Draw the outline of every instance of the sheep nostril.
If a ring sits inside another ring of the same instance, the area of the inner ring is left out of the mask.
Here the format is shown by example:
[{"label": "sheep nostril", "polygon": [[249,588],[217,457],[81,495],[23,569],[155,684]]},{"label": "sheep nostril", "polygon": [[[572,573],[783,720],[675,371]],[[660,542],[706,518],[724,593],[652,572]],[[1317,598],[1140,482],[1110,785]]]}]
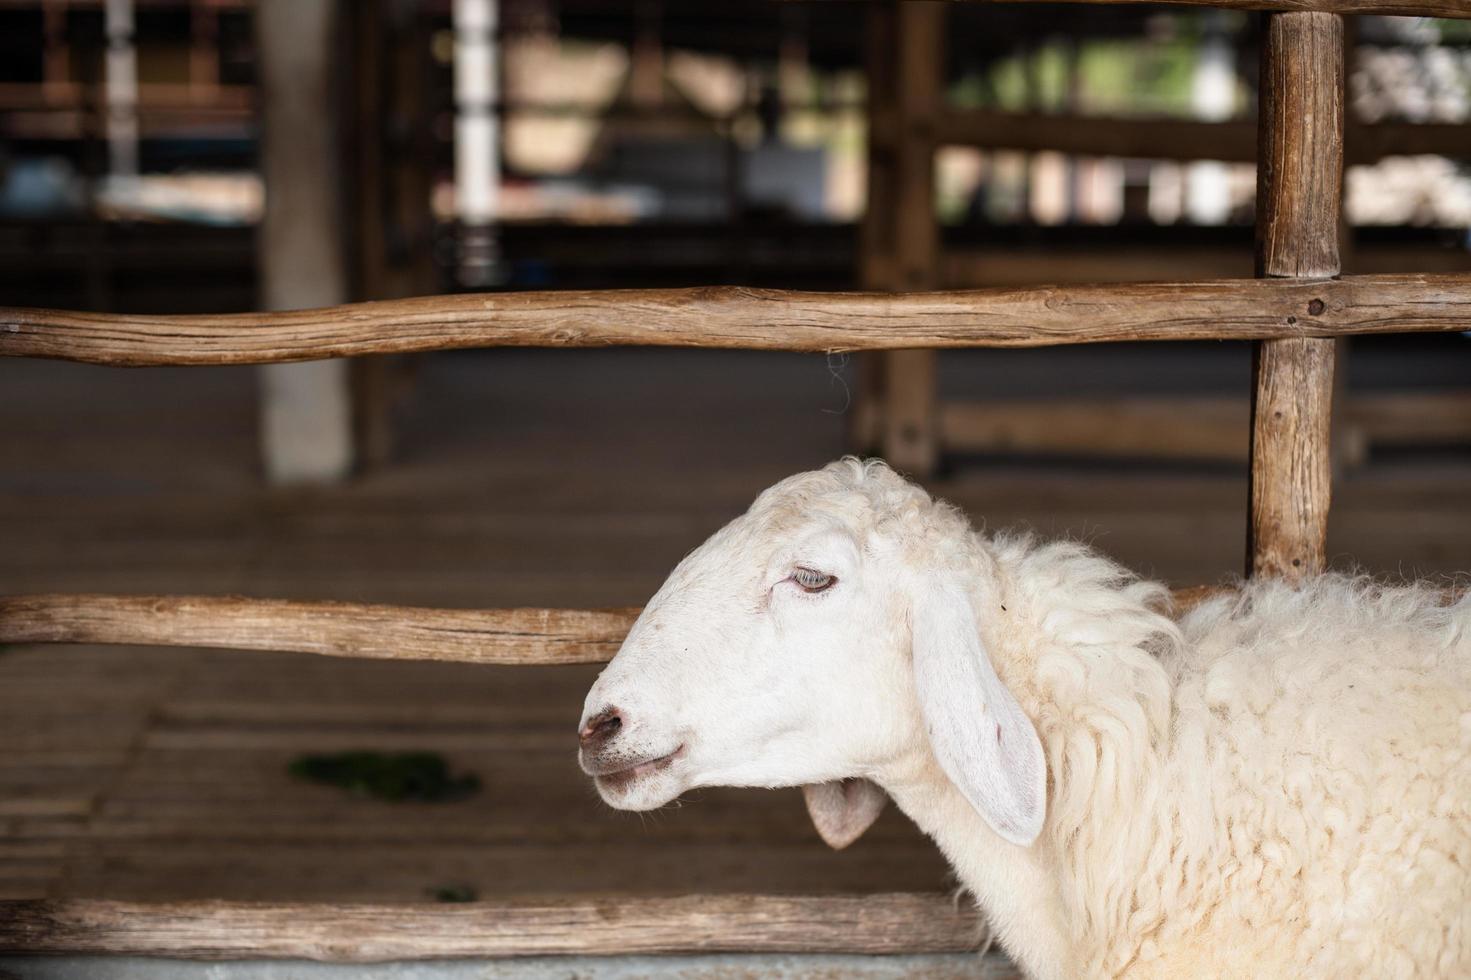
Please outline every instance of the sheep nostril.
[{"label": "sheep nostril", "polygon": [[585,745],[599,744],[609,741],[618,733],[622,726],[622,720],[620,712],[615,708],[609,708],[590,719],[579,733],[579,741]]}]

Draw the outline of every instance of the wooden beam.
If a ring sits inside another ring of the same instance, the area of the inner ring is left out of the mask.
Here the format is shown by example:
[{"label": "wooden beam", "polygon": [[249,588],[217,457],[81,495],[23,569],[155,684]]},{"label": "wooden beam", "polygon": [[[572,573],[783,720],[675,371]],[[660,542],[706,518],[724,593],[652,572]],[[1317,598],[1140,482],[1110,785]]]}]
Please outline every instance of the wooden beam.
[{"label": "wooden beam", "polygon": [[[1079,155],[1186,161],[1211,160],[1254,163],[1257,158],[1257,123],[1247,120],[1213,122],[1180,118],[1129,118],[1009,112],[985,109],[951,109],[936,119],[938,144],[1029,151],[1054,151]],[[1439,154],[1461,159],[1471,158],[1471,128],[1460,124],[1373,123],[1350,126],[1344,144],[1347,163],[1368,164],[1391,155]]]},{"label": "wooden beam", "polygon": [[0,308],[0,356],[46,357],[119,366],[267,363],[367,354],[487,347],[592,347],[627,345],[832,352],[838,351],[984,347],[1012,348],[1136,340],[1239,340],[1423,332],[1456,332],[1471,329],[1471,274],[1404,274],[1315,281],[1251,280],[1026,287],[900,294],[850,292],[822,293],[724,287],[451,295],[348,305],[315,310],[219,315],[159,316]]},{"label": "wooden beam", "polygon": [[[942,80],[946,49],[944,38],[947,5],[936,0],[899,0],[892,44],[896,47],[894,159],[896,163],[893,188],[886,197],[893,208],[890,278],[882,287],[898,291],[933,290],[938,278],[939,230],[934,197],[936,118],[942,103]],[[881,452],[895,468],[914,476],[930,475],[938,461],[938,430],[937,355],[933,349],[898,350],[885,356],[884,400],[881,433]]]},{"label": "wooden beam", "polygon": [[[1160,5],[1206,9],[1210,8],[1267,11],[1319,11],[1343,15],[1354,14],[1421,16],[1451,18],[1471,18],[1471,0],[1147,0]],[[1103,5],[1137,4],[1142,0],[1080,0],[1085,3]],[[999,0],[999,2],[1051,3],[1056,0]],[[972,0],[972,2],[998,2],[997,0]]]},{"label": "wooden beam", "polygon": [[1263,49],[1259,125],[1262,163],[1258,174],[1257,275],[1265,277],[1318,278],[1338,276],[1344,116],[1343,21],[1338,15],[1306,13],[1270,15]]},{"label": "wooden beam", "polygon": [[1370,164],[1389,156],[1436,154],[1463,160],[1471,159],[1471,129],[1461,123],[1353,123],[1346,120],[1345,157],[1347,164]]},{"label": "wooden beam", "polygon": [[126,596],[83,594],[0,597],[0,643],[82,643],[173,646],[296,652],[369,659],[432,660],[490,664],[568,664],[605,662],[613,657],[639,609],[578,610],[550,609],[451,610],[369,604],[194,596]]},{"label": "wooden beam", "polygon": [[[602,663],[612,659],[640,611],[636,608],[589,610],[532,608],[467,610],[227,597],[142,595],[46,594],[0,598],[0,644],[67,643],[193,647],[288,652],[371,659],[439,661],[505,665]],[[1210,590],[1186,589],[1175,593],[1179,608],[1187,608]]]},{"label": "wooden beam", "polygon": [[895,469],[913,478],[923,478],[932,474],[938,462],[939,447],[937,353],[932,349],[918,350],[896,350],[886,355],[885,394],[881,450],[884,457]]},{"label": "wooden beam", "polygon": [[[1114,282],[1206,280],[1242,276],[1254,268],[1250,245],[1179,244],[1172,246],[1151,244],[1118,246],[1015,243],[1007,245],[970,246],[950,250],[942,257],[942,286],[951,289],[1028,285],[1041,281],[1057,285]],[[1357,246],[1351,255],[1344,255],[1345,269],[1377,275],[1402,272],[1443,273],[1471,271],[1471,251],[1439,244]]]},{"label": "wooden beam", "polygon": [[[1054,284],[1111,283],[1170,280],[1202,280],[1243,276],[1251,272],[1254,263],[1249,245],[1134,245],[1120,246],[1052,244],[1034,242],[999,244],[948,249],[941,259],[941,282],[945,288],[958,289],[1029,285],[1041,281]],[[1451,252],[1461,260],[1456,269],[1471,269],[1471,253]],[[1412,265],[1416,272],[1432,271]]]},{"label": "wooden beam", "polygon": [[[1368,14],[1471,18],[1471,3],[1466,0],[1074,0],[1081,4],[1110,5],[1149,3],[1153,5],[1269,11],[1274,10],[1317,10],[1346,14]],[[227,9],[247,9],[253,5],[253,0],[210,0],[210,6]],[[137,0],[139,8],[178,6],[178,0]],[[15,7],[33,8],[36,0],[0,0],[0,8]],[[69,6],[95,8],[104,0],[68,0]],[[969,0],[979,2],[1054,3],[1058,0]]]},{"label": "wooden beam", "polygon": [[1279,576],[1294,581],[1325,569],[1327,518],[1331,499],[1332,451],[1330,431],[1332,404],[1334,353],[1332,340],[1296,339],[1261,342],[1255,356],[1248,551],[1251,574]]},{"label": "wooden beam", "polygon": [[1071,154],[1190,161],[1208,159],[1251,163],[1256,157],[1255,124],[1249,121],[1209,122],[1190,119],[1140,118],[1136,119],[1060,114],[1025,113],[983,109],[950,109],[937,119],[937,139],[940,144],[1026,151],[1054,151]]},{"label": "wooden beam", "polygon": [[229,902],[149,903],[97,900],[0,901],[0,954],[140,955],[212,960],[280,958],[351,962],[509,956],[807,952],[869,955],[974,951],[984,942],[985,928],[978,914],[943,894],[892,893],[820,896],[730,895],[551,897],[444,905],[278,904]]},{"label": "wooden beam", "polygon": [[1140,397],[1066,400],[1044,399],[948,403],[941,409],[941,435],[948,452],[1050,454],[1089,457],[1124,457],[1245,462],[1248,449],[1248,405],[1245,397]]},{"label": "wooden beam", "polygon": [[1350,429],[1357,431],[1369,449],[1382,444],[1417,445],[1471,445],[1471,390],[1450,391],[1410,391],[1351,396],[1344,407],[1343,420]]},{"label": "wooden beam", "polygon": [[[1251,419],[1249,398],[1242,396],[1172,396],[1065,399],[995,400],[947,403],[941,410],[941,436],[948,451],[976,453],[1009,453],[1247,462],[1249,457]],[[1339,421],[1361,455],[1379,446],[1471,446],[1471,390],[1358,392],[1343,400]]]},{"label": "wooden beam", "polygon": [[[1263,42],[1259,118],[1260,158],[1257,199],[1257,274],[1266,278],[1317,279],[1340,273],[1339,228],[1343,150],[1344,48],[1343,21],[1338,13],[1271,13]],[[1255,352],[1247,571],[1296,581],[1325,568],[1327,519],[1331,493],[1331,419],[1334,357],[1332,340],[1303,337],[1262,341]]]},{"label": "wooden beam", "polygon": [[[189,5],[178,0],[134,0],[134,5],[140,9],[176,9]],[[256,0],[208,0],[208,6],[220,9],[248,9],[255,5]],[[63,0],[65,6],[75,8],[94,9],[103,5],[107,0]],[[36,0],[0,0],[0,9],[15,8],[33,9],[36,5]]]},{"label": "wooden beam", "polygon": [[[865,102],[867,131],[866,148],[865,206],[858,229],[857,282],[864,290],[889,291],[896,289],[895,227],[896,213],[894,194],[897,186],[898,148],[896,89],[897,54],[893,40],[897,33],[898,4],[890,2],[865,3],[864,64],[868,96]],[[882,441],[888,362],[886,354],[859,354],[855,362],[856,391],[849,419],[849,444],[852,451],[865,456],[878,451]]]}]

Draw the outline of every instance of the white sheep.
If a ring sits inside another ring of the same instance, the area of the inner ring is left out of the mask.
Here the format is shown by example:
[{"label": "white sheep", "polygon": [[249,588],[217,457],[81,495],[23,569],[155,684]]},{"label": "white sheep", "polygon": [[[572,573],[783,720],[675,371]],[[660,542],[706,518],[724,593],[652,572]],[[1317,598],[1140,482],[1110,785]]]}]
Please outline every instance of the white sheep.
[{"label": "white sheep", "polygon": [[1084,545],[976,535],[963,515],[877,464],[848,459],[780,482],[679,564],[586,697],[580,761],[609,805],[634,811],[660,807],[694,786],[808,786],[808,806],[823,836],[838,847],[855,839],[879,813],[886,792],[940,847],[989,918],[996,938],[1031,977],[1471,977],[1471,597],[1450,605],[1441,589],[1324,575],[1299,588],[1264,580],[1203,603],[1175,623],[1163,585],[1141,581]]}]

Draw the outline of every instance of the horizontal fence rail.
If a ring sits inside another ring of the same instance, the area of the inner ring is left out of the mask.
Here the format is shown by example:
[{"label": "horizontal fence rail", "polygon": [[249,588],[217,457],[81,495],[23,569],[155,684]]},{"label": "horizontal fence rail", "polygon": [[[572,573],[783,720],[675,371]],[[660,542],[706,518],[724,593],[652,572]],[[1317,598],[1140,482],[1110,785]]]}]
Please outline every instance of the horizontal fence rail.
[{"label": "horizontal fence rail", "polygon": [[1239,280],[1002,288],[923,293],[807,292],[725,287],[640,290],[562,291],[436,296],[297,311],[221,315],[149,316],[0,308],[0,355],[42,357],[118,366],[256,364],[371,354],[488,347],[586,347],[638,345],[825,352],[968,347],[1012,348],[1113,341],[1271,339],[1471,330],[1471,274],[1404,274],[1316,280]]},{"label": "horizontal fence rail", "polygon": [[962,952],[977,950],[985,936],[979,915],[940,894],[891,893],[841,896],[695,895],[672,897],[615,896],[486,901],[461,905],[282,904],[209,902],[158,904],[95,900],[0,901],[0,954],[140,954],[206,959],[281,958],[358,962],[463,957],[671,954],[727,952],[884,954]]},{"label": "horizontal fence rail", "polygon": [[[601,663],[612,659],[640,611],[636,608],[593,610],[532,608],[487,610],[440,609],[386,605],[196,596],[129,596],[77,594],[0,597],[0,644],[59,643],[170,646],[290,652],[369,659],[424,660],[508,665]],[[1194,587],[1174,592],[1176,608],[1183,611],[1221,589]]]},{"label": "horizontal fence rail", "polygon": [[[1181,7],[1231,9],[1261,11],[1315,11],[1348,15],[1360,14],[1423,16],[1450,18],[1471,18],[1471,0],[1148,0],[1148,2]],[[1142,0],[1077,0],[1081,3],[1103,5],[1136,4]],[[1051,3],[1057,0],[1006,0],[1006,2]]]},{"label": "horizontal fence rail", "polygon": [[[1207,121],[1161,117],[1130,118],[1013,112],[985,109],[948,109],[936,119],[935,138],[939,144],[988,148],[1187,161],[1206,160],[1256,162],[1258,125],[1254,120]],[[1369,164],[1391,155],[1439,154],[1459,158],[1471,158],[1471,127],[1451,123],[1378,123],[1349,125],[1345,141],[1345,163]]]},{"label": "horizontal fence rail", "polygon": [[439,609],[370,604],[195,596],[128,596],[81,594],[0,597],[0,643],[82,643],[206,647],[228,649],[296,652],[369,659],[433,660],[502,665],[599,663],[611,659],[640,610],[636,608],[600,610],[521,608],[490,610]]}]

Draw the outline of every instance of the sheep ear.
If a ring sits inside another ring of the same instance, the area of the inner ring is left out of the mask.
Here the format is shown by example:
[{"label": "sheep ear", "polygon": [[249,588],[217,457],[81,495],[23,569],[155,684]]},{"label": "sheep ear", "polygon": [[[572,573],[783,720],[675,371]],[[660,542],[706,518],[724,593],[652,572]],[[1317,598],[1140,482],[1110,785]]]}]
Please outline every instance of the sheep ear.
[{"label": "sheep ear", "polygon": [[913,665],[919,702],[933,749],[944,772],[997,834],[1013,844],[1030,845],[1041,831],[1046,808],[1045,761],[1043,748],[1033,725],[996,674],[983,646],[968,593],[956,583],[917,590],[912,622]]},{"label": "sheep ear", "polygon": [[817,784],[804,785],[802,789],[809,815],[822,839],[835,850],[841,850],[857,840],[873,823],[881,813],[887,801],[887,796],[881,788],[867,779],[856,778]]}]

